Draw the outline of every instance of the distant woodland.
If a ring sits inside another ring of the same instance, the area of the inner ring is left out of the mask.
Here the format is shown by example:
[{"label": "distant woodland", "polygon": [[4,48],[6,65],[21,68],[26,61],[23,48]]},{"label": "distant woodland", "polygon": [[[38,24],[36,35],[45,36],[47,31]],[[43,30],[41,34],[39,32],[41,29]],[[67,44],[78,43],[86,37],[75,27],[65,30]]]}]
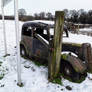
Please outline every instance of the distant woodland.
[{"label": "distant woodland", "polygon": [[[92,10],[86,11],[84,9],[76,10],[71,10],[65,9],[63,10],[65,13],[65,21],[75,23],[88,24],[92,24]],[[54,20],[55,18],[55,14],[54,16],[51,12],[47,12],[47,13],[43,11],[44,12],[36,13],[32,14],[34,15],[29,14],[31,15],[28,15],[25,9],[19,9],[18,14],[19,12],[19,20],[24,21],[36,20],[34,19],[39,20],[45,20],[43,19],[48,20]],[[14,16],[5,16],[5,19],[14,20]],[[2,17],[0,14],[0,19],[2,19]]]}]

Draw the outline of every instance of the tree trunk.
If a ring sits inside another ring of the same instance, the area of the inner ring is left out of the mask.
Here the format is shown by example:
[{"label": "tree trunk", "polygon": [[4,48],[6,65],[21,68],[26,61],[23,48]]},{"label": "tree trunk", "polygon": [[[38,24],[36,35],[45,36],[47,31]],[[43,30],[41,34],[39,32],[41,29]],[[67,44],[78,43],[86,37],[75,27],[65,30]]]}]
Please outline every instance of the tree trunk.
[{"label": "tree trunk", "polygon": [[60,11],[56,11],[55,16],[55,25],[54,34],[54,38],[52,44],[54,44],[50,47],[53,48],[53,51],[50,51],[49,56],[49,60],[48,65],[49,63],[48,67],[49,65],[48,72],[49,72],[48,76],[50,80],[52,80],[57,77],[58,73],[59,73],[60,65],[61,56],[62,46],[62,40],[63,30],[64,16],[64,12]]}]

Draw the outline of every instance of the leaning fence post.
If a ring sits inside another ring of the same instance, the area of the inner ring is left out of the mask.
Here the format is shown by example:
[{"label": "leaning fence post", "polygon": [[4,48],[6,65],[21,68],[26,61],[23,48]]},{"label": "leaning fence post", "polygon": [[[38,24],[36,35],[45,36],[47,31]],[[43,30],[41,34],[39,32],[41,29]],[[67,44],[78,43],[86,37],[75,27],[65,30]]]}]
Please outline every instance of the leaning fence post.
[{"label": "leaning fence post", "polygon": [[49,63],[48,68],[48,74],[49,80],[53,80],[56,76],[57,78],[58,72],[59,74],[60,64],[61,55],[62,47],[62,37],[63,31],[64,17],[64,12],[62,11],[56,11],[55,16],[55,25],[54,34],[54,38],[52,44],[54,44],[50,47],[53,48],[53,49],[54,50],[50,51],[49,55],[49,59],[48,62],[49,60],[48,65]]}]

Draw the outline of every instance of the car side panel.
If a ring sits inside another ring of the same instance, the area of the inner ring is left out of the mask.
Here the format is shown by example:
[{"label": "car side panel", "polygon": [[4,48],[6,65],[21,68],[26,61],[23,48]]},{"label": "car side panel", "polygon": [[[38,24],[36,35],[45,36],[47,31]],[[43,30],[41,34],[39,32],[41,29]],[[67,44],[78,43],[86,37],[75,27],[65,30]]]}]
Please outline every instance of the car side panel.
[{"label": "car side panel", "polygon": [[33,50],[32,54],[39,58],[46,59],[48,58],[48,48],[39,40],[35,38],[33,40]]},{"label": "car side panel", "polygon": [[22,41],[21,41],[25,48],[28,55],[31,56],[32,52],[33,52],[32,47],[33,47],[32,42],[33,38],[28,36],[23,36],[22,39]]}]

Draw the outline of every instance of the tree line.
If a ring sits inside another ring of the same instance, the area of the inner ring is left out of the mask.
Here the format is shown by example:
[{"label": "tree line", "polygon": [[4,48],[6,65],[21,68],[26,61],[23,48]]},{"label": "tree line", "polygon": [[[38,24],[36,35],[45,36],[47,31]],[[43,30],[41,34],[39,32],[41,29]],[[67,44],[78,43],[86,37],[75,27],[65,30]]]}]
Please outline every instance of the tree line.
[{"label": "tree line", "polygon": [[[92,24],[92,10],[85,11],[84,9],[76,10],[71,10],[66,9],[62,10],[65,12],[65,20],[69,22],[77,23],[88,24]],[[55,14],[54,16],[51,12],[47,12],[47,13],[43,11],[43,12],[38,13],[34,13],[34,15],[29,14],[31,15],[27,15],[27,13],[25,9],[19,9],[18,14],[19,12],[19,18],[21,21],[25,21],[36,20],[34,19],[39,20],[54,20],[55,18]],[[14,19],[14,16],[5,16],[6,19]],[[0,16],[0,20],[2,18],[1,14]]]},{"label": "tree line", "polygon": [[29,14],[31,15],[27,15],[27,13],[25,9],[19,9],[19,11],[18,11],[20,19],[25,21],[26,20],[35,20],[33,19],[38,20],[53,20],[54,19],[54,15],[51,14],[53,13],[47,12],[48,13],[42,12],[38,13],[34,13],[34,15]]},{"label": "tree line", "polygon": [[84,9],[76,10],[72,10],[64,9],[65,15],[65,20],[66,20],[70,22],[77,23],[88,24],[92,24],[92,10],[86,11]]},{"label": "tree line", "polygon": [[[71,10],[66,9],[62,10],[65,12],[65,20],[69,22],[77,23],[88,24],[92,24],[92,10],[86,11],[84,9],[76,10]],[[55,16],[55,14],[54,16],[51,12],[45,13],[47,12],[39,12],[41,13],[36,13],[32,16],[33,15],[29,15],[31,16],[31,19],[42,19],[40,20],[44,19],[49,20],[54,20]],[[25,15],[24,16],[27,14],[25,10],[23,9],[19,9],[19,16]],[[28,19],[29,19],[29,18],[28,17]]]}]

